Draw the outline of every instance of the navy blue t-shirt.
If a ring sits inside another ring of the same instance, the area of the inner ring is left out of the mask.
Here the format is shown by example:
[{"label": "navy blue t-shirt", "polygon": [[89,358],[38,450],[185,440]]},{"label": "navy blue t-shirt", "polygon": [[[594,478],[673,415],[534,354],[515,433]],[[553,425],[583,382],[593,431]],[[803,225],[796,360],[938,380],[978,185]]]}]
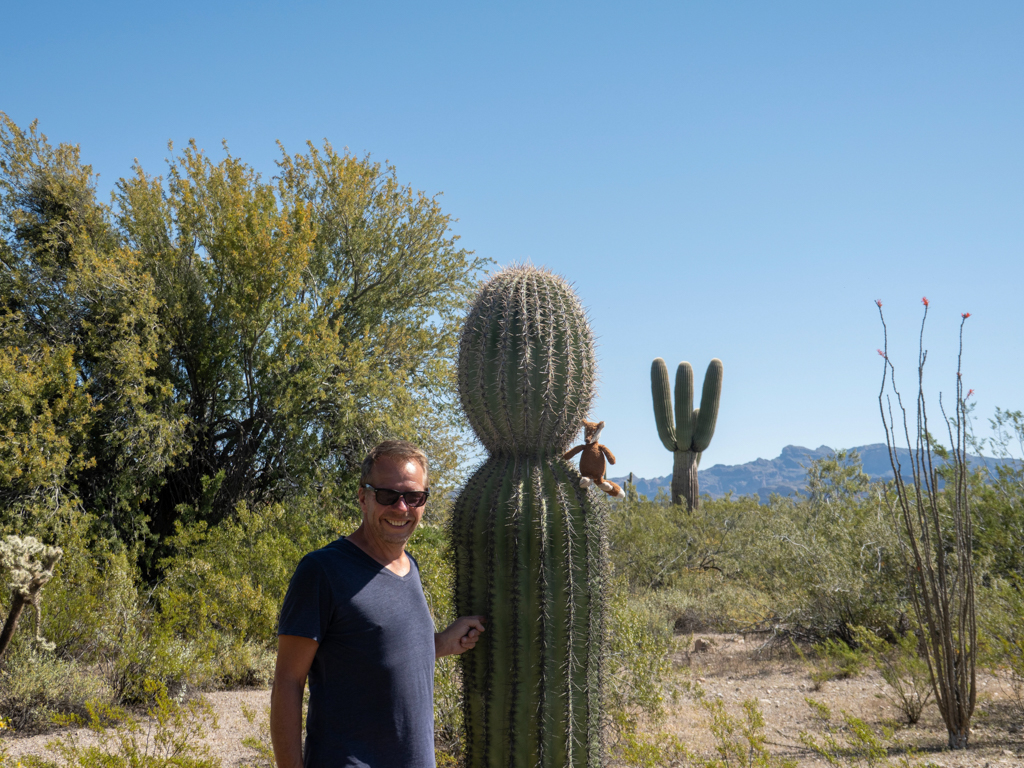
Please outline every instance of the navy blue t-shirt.
[{"label": "navy blue t-shirt", "polygon": [[397,576],[346,539],[342,538],[304,557],[293,576],[281,611],[278,634],[312,638],[319,643],[308,677],[310,693],[304,763],[307,768],[434,768],[433,700],[434,627],[423,592],[415,559],[407,575]]}]

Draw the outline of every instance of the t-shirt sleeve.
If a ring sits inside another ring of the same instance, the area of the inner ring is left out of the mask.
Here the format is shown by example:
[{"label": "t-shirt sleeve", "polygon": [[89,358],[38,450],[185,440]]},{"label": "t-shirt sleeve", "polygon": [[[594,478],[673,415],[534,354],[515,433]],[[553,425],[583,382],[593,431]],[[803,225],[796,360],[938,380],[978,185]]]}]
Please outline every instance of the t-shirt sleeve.
[{"label": "t-shirt sleeve", "polygon": [[282,606],[278,626],[278,634],[310,638],[321,643],[331,619],[331,608],[332,602],[329,582],[321,567],[312,556],[308,555],[300,561],[292,578]]}]

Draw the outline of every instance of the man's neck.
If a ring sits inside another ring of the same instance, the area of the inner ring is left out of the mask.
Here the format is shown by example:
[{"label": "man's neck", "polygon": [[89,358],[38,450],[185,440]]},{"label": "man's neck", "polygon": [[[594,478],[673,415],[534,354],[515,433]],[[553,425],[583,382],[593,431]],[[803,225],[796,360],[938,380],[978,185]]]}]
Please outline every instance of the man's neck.
[{"label": "man's neck", "polygon": [[405,553],[403,544],[390,546],[386,543],[371,540],[367,535],[362,525],[346,538],[380,564],[397,575],[404,576],[410,571],[411,567],[409,560]]}]

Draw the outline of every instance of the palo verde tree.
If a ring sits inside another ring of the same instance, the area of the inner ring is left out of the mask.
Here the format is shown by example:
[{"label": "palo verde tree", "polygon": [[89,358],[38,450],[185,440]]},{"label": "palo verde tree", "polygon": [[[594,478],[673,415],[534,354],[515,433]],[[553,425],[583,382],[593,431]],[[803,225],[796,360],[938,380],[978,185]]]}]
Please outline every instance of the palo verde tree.
[{"label": "palo verde tree", "polygon": [[368,445],[388,434],[421,440],[439,471],[456,464],[457,416],[449,393],[453,392],[457,317],[483,261],[458,248],[437,199],[398,184],[394,168],[334,151],[330,144],[279,160],[279,175],[269,182],[232,154],[215,163],[193,143],[170,161],[166,178],[149,176],[140,168],[119,183],[116,198],[119,230],[155,283],[159,322],[167,337],[158,365],[188,421],[185,454],[147,511],[155,535],[165,537],[182,517],[216,524],[240,502],[265,503],[315,491],[334,507],[346,506],[349,494],[331,493],[344,481],[351,482]]},{"label": "palo verde tree", "polygon": [[0,373],[6,386],[0,389],[0,523],[11,532],[58,528],[70,507],[80,504],[99,513],[108,527],[131,538],[138,527],[138,506],[152,494],[179,448],[182,424],[170,399],[170,389],[157,377],[156,364],[161,341],[152,282],[132,252],[122,247],[109,219],[109,210],[96,201],[95,177],[89,166],[81,164],[78,147],[62,144],[54,149],[34,125],[25,131],[0,112]]}]

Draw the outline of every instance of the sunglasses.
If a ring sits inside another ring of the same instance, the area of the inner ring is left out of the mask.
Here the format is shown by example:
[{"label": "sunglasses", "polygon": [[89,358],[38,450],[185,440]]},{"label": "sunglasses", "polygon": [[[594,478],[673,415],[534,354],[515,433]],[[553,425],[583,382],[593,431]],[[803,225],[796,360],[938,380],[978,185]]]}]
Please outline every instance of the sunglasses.
[{"label": "sunglasses", "polygon": [[417,508],[423,506],[426,502],[429,495],[429,490],[401,492],[389,489],[381,488],[375,488],[369,484],[364,484],[364,488],[374,491],[375,500],[379,504],[385,506],[390,506],[396,504],[399,498],[403,498],[408,508]]}]

